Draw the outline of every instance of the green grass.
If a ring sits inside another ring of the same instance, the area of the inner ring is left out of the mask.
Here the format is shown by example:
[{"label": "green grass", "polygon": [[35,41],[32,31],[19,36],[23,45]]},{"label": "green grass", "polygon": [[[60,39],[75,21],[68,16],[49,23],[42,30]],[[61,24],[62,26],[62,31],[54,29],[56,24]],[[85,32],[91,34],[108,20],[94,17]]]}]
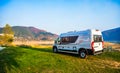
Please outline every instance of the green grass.
[{"label": "green grass", "polygon": [[94,55],[88,55],[86,59],[82,59],[78,57],[80,56],[74,54],[58,53],[53,53],[51,48],[41,48],[23,47],[8,47],[1,51],[0,52],[0,73],[120,73],[120,52],[112,51],[114,52],[106,52],[100,55],[92,56]]}]

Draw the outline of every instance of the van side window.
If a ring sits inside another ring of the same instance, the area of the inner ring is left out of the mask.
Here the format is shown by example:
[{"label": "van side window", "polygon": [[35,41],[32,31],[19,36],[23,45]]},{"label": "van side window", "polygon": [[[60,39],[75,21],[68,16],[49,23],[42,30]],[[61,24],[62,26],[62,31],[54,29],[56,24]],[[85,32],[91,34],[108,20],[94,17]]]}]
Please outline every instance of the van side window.
[{"label": "van side window", "polygon": [[102,42],[102,36],[100,35],[94,35],[93,38],[94,38],[94,42]]},{"label": "van side window", "polygon": [[61,40],[61,44],[66,44],[73,43],[77,40],[78,36],[70,36],[66,37],[62,37]]}]

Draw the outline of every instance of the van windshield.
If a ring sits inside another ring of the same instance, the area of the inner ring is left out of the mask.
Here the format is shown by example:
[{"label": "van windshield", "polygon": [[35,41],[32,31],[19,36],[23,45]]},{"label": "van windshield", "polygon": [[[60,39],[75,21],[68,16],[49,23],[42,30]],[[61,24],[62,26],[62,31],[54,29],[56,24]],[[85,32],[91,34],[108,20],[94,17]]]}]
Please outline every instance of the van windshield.
[{"label": "van windshield", "polygon": [[94,38],[94,42],[102,42],[102,36],[100,35],[94,35],[93,38]]}]

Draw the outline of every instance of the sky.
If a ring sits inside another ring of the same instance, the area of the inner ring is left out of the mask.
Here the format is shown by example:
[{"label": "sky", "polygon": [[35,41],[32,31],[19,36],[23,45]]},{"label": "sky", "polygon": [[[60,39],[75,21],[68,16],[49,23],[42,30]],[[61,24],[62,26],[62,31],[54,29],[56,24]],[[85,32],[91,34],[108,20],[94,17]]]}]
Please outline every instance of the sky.
[{"label": "sky", "polygon": [[89,29],[98,29],[102,31],[114,28],[120,27],[120,0],[0,0],[0,27],[2,27],[6,25],[4,24],[9,24],[12,26],[32,26],[37,28],[46,30],[46,31],[58,34],[65,32],[72,31],[79,31]]}]

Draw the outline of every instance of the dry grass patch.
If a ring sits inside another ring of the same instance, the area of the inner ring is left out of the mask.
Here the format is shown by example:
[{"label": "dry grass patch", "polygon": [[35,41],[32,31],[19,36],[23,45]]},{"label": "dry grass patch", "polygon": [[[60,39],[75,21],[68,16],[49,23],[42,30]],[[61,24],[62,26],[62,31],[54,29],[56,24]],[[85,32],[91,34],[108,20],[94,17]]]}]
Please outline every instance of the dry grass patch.
[{"label": "dry grass patch", "polygon": [[11,44],[16,45],[51,45],[55,42],[53,41],[15,41]]},{"label": "dry grass patch", "polygon": [[109,60],[102,60],[101,62],[106,66],[117,69],[120,69],[120,62]]},{"label": "dry grass patch", "polygon": [[108,42],[104,42],[104,46],[106,49],[109,45],[110,46],[114,49],[120,49],[120,44],[112,43]]}]

